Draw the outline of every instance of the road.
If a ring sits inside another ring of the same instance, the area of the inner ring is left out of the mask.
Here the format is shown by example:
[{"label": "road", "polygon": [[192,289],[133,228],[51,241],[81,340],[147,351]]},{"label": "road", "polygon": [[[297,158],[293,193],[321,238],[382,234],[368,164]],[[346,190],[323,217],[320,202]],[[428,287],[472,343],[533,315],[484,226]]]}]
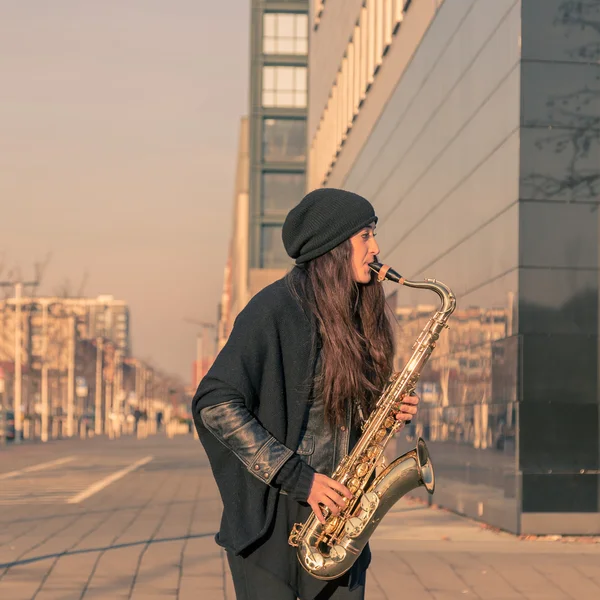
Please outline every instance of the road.
[{"label": "road", "polygon": [[[10,600],[133,599],[234,600],[235,596],[225,558],[213,540],[220,515],[220,500],[200,443],[190,435],[169,439],[160,435],[140,440],[130,438],[59,441],[0,450],[0,598]],[[372,541],[374,559],[368,575],[367,599],[448,600],[456,598],[554,600],[597,600],[600,596],[600,543],[529,541],[489,529],[446,511],[432,509],[417,501],[402,500],[381,524]]]}]

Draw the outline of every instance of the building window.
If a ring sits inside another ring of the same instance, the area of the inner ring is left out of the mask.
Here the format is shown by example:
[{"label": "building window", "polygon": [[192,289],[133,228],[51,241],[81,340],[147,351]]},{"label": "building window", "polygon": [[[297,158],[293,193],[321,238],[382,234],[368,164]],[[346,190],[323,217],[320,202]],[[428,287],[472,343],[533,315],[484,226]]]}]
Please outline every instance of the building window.
[{"label": "building window", "polygon": [[263,71],[262,104],[266,107],[284,107],[305,108],[307,104],[307,71],[306,67],[298,66],[264,66]]},{"label": "building window", "polygon": [[284,248],[282,240],[282,227],[278,225],[263,225],[261,231],[261,268],[283,268],[288,267],[291,261]]},{"label": "building window", "polygon": [[263,52],[266,54],[283,54],[306,55],[308,48],[308,16],[305,14],[281,13],[265,13],[263,24]]},{"label": "building window", "polygon": [[262,182],[262,206],[263,214],[277,212],[287,212],[303,198],[305,191],[305,173],[264,172]]},{"label": "building window", "polygon": [[302,119],[265,118],[263,122],[263,160],[276,162],[281,161],[304,161],[306,157],[306,121]]}]

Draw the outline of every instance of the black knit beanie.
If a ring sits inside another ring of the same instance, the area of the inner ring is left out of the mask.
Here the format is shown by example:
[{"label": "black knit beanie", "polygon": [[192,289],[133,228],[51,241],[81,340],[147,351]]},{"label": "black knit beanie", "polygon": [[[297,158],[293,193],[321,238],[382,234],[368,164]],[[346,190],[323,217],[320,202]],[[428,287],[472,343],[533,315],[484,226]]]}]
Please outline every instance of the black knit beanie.
[{"label": "black knit beanie", "polygon": [[284,246],[289,256],[295,260],[296,264],[301,264],[325,254],[371,223],[377,222],[373,206],[364,198],[352,192],[331,188],[322,188],[310,192],[288,214],[283,226],[282,236]]}]

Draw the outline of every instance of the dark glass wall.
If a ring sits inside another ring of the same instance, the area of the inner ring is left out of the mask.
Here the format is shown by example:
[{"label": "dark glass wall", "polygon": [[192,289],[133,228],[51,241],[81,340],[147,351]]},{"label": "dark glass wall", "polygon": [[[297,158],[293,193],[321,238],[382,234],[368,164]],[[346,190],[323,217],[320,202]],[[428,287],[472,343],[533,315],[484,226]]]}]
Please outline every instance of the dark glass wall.
[{"label": "dark glass wall", "polygon": [[523,349],[522,401],[520,405],[519,466],[522,473],[522,525],[525,530],[551,526],[567,531],[588,519],[590,526],[599,515],[599,496],[598,329],[598,206],[600,192],[600,2],[569,2],[562,0],[522,0],[522,84],[520,203],[520,283],[519,310]]},{"label": "dark glass wall", "polygon": [[[515,532],[551,527],[542,515],[562,516],[577,512],[578,519],[561,521],[566,533],[600,525],[580,515],[598,512],[598,476],[599,462],[597,370],[598,283],[597,205],[600,191],[600,68],[598,60],[600,13],[600,1],[583,3],[554,0],[445,0],[346,178],[343,186],[371,198],[380,217],[378,228],[382,259],[411,279],[435,277],[451,286],[459,305],[421,380],[422,411],[407,439],[400,439],[398,450],[407,448],[420,434],[429,444],[438,480],[435,502]],[[410,354],[410,347],[437,303],[436,295],[401,287],[394,296],[399,323],[399,368]],[[594,6],[587,17],[576,12]]]}]

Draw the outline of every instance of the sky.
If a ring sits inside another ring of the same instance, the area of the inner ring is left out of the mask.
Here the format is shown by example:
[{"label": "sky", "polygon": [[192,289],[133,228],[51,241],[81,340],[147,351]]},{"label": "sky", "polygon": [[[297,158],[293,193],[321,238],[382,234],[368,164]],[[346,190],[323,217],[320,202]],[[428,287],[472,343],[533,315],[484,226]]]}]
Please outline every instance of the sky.
[{"label": "sky", "polygon": [[89,296],[109,294],[130,304],[133,354],[190,382],[199,328],[184,319],[216,322],[231,227],[235,169],[240,118],[247,112],[249,65],[249,0],[211,2],[199,0],[0,0],[0,281],[17,268],[26,281],[34,276],[34,264],[49,258],[37,295],[52,295],[67,290]]}]

